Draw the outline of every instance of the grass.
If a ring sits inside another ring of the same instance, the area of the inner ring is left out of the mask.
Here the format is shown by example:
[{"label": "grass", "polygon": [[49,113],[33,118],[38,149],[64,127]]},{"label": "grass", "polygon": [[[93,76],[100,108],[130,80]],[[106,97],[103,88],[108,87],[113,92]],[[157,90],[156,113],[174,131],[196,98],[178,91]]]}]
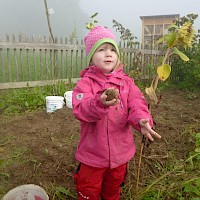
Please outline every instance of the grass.
[{"label": "grass", "polygon": [[140,191],[139,195],[140,199],[145,200],[163,200],[168,199],[173,200],[200,200],[200,142],[200,132],[195,135],[190,127],[187,127],[184,134],[191,138],[194,142],[194,148],[189,154],[187,159],[183,160],[184,159],[176,160],[172,156],[168,162],[169,164],[164,168],[160,168],[160,174],[158,174],[157,178],[153,180],[148,181],[148,183],[146,187]]},{"label": "grass", "polygon": [[59,96],[63,96],[66,91],[70,90],[74,87],[73,83],[66,84],[63,82],[59,82],[58,84],[54,85],[49,85],[42,87],[36,87],[32,88],[27,86],[27,88],[19,89],[0,90],[0,113],[2,113],[6,115],[16,115],[21,113],[44,109],[45,107],[45,97],[54,95]]},{"label": "grass", "polygon": [[23,147],[17,147],[19,146],[15,145],[16,141],[15,142],[15,137],[11,137],[9,134],[5,137],[4,135],[4,137],[0,136],[0,152],[2,156],[1,155],[0,162],[0,183],[1,181],[0,188],[0,194],[3,193],[8,190],[9,180],[10,174],[5,170],[10,167],[8,166],[15,165],[20,165],[27,161],[24,160],[24,154],[27,153],[28,149]]},{"label": "grass", "polygon": [[[149,180],[146,187],[143,188],[139,193],[139,199],[144,200],[164,200],[168,199],[173,200],[192,200],[196,199],[197,200],[200,195],[200,177],[199,168],[200,170],[199,162],[195,161],[196,166],[191,168],[191,165],[186,163],[185,161],[178,161],[174,167],[170,170],[166,168],[164,168],[160,174],[158,174],[156,179],[154,180]],[[135,199],[134,196],[134,188],[131,187],[133,186],[128,185],[125,187],[129,186],[130,188],[126,188],[124,189],[127,193],[124,195],[128,198],[125,199]]]}]

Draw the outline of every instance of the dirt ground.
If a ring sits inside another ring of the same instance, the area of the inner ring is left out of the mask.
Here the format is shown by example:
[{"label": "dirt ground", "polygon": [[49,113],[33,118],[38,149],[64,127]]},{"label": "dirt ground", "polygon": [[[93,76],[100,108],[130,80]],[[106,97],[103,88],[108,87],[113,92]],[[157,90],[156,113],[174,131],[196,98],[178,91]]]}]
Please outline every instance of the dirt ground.
[{"label": "dirt ground", "polygon": [[[73,179],[73,175],[78,164],[74,157],[75,152],[79,137],[80,128],[79,123],[74,117],[71,109],[65,107],[53,113],[49,114],[45,110],[32,113],[28,113],[22,116],[14,117],[10,118],[0,115],[0,159],[4,164],[0,169],[0,198],[10,189],[23,184],[33,183],[42,186],[47,192],[51,199],[58,199],[55,197],[56,187],[61,186],[70,189],[71,193],[76,196]],[[192,96],[188,95],[184,92],[176,90],[169,90],[162,93],[162,100],[158,108],[154,108],[152,111],[156,124],[155,130],[162,136],[162,140],[157,140],[145,149],[141,169],[141,176],[140,187],[146,187],[146,179],[154,179],[159,171],[159,167],[166,167],[168,161],[173,157],[178,160],[187,158],[188,154],[194,147],[194,142],[186,132],[194,133],[200,131],[200,96]],[[129,180],[132,180],[127,184],[132,184],[135,188],[135,177],[137,166],[139,150],[141,142],[141,134],[134,132],[136,142],[138,149],[135,157],[129,164]]]}]

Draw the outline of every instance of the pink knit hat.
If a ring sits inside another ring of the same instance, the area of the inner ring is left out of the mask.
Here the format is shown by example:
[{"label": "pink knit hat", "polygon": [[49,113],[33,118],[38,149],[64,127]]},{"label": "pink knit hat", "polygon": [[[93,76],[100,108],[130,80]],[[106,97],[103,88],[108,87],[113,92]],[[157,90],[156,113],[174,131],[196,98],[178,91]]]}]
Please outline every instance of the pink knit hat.
[{"label": "pink knit hat", "polygon": [[96,26],[85,36],[84,41],[86,48],[86,53],[88,61],[89,64],[90,62],[92,57],[97,48],[104,43],[111,43],[115,48],[118,55],[119,57],[119,49],[117,44],[116,39],[114,35],[111,30],[108,29],[102,26]]}]

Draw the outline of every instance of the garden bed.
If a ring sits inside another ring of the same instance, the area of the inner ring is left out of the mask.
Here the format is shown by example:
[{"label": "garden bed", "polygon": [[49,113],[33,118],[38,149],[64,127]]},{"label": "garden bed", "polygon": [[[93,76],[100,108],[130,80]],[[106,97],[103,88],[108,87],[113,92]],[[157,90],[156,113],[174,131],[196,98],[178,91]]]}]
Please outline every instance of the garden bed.
[{"label": "garden bed", "polygon": [[[74,158],[74,156],[78,141],[80,132],[79,123],[74,117],[71,109],[65,107],[50,114],[44,110],[25,114],[23,116],[7,117],[0,114],[0,198],[10,189],[23,184],[33,183],[42,186],[47,192],[51,199],[72,199],[76,198],[76,194],[73,179],[73,175],[78,164]],[[153,108],[152,113],[156,123],[156,131],[162,136],[162,140],[157,140],[144,150],[144,154],[142,161],[139,187],[141,192],[147,190],[149,185],[164,174],[172,172],[177,163],[187,160],[190,152],[194,150],[195,146],[194,135],[200,132],[200,97],[176,90],[169,90],[162,93],[162,100],[158,108]],[[123,199],[128,199],[134,195],[136,182],[135,179],[137,167],[139,150],[141,142],[141,135],[135,131],[135,139],[138,150],[134,159],[129,162],[129,177],[123,189]],[[169,187],[166,175],[156,183],[151,186],[149,190],[153,189],[157,184],[161,184],[164,190]],[[66,196],[62,195],[63,188],[65,188],[64,192],[68,191],[70,195]],[[170,199],[167,195],[165,199]],[[181,178],[184,180],[184,174]]]}]

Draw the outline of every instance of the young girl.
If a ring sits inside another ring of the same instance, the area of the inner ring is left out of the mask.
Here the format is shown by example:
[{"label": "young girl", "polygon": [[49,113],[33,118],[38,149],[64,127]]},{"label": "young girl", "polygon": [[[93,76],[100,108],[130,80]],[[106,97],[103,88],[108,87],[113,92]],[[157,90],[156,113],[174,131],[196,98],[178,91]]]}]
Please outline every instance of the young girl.
[{"label": "young girl", "polygon": [[[153,142],[153,136],[160,138],[160,135],[151,129],[153,123],[146,103],[144,97],[138,88],[134,83],[133,79],[123,73],[123,66],[119,60],[119,51],[115,37],[109,29],[101,26],[95,26],[84,39],[89,67],[81,72],[81,80],[78,82],[73,91],[73,110],[75,117],[81,122],[81,127],[80,142],[77,149],[76,158],[80,163],[79,167],[75,175],[76,187],[78,192],[79,200],[83,199],[98,200],[100,197],[104,200],[120,200],[120,186],[123,182],[127,171],[127,163],[134,155],[136,150],[132,132],[132,127],[139,131]],[[107,90],[113,90],[115,93],[114,99],[108,100]]]}]

